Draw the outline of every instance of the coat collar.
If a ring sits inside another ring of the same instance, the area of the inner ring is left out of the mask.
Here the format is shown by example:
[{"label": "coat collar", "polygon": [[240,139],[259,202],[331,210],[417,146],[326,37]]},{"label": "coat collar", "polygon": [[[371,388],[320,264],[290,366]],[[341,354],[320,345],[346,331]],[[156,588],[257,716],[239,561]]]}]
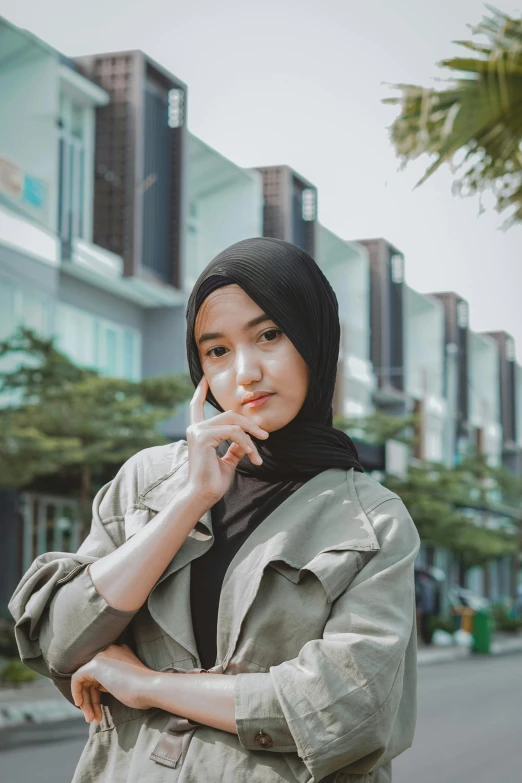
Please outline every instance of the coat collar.
[{"label": "coat collar", "polygon": [[[372,525],[368,519],[359,501],[354,481],[354,469],[346,470],[332,468],[324,471],[309,480],[298,490],[290,495],[259,527],[264,531],[282,523],[278,509],[282,509],[286,517],[303,504],[308,504],[320,497],[324,498],[320,506],[326,506],[335,519],[346,542],[351,542],[354,548],[368,550],[379,549],[379,545]],[[186,484],[188,480],[188,456],[186,446],[184,450],[173,462],[168,472],[161,475],[142,490],[139,495],[140,502],[152,511],[160,512]],[[200,519],[188,536],[199,541],[205,541],[213,535],[210,509]],[[329,527],[321,520],[320,528],[326,533]],[[311,524],[307,513],[302,521]],[[273,515],[277,515],[276,522],[272,522]],[[306,539],[302,544],[306,548]],[[316,501],[314,508],[318,505]]]}]

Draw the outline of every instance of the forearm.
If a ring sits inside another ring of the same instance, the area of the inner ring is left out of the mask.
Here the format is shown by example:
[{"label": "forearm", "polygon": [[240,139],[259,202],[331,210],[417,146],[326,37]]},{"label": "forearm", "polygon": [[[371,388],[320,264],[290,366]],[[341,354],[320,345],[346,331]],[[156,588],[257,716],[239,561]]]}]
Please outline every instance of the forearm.
[{"label": "forearm", "polygon": [[149,676],[147,683],[147,700],[153,706],[202,724],[232,733],[237,734],[235,718],[234,693],[235,679],[234,675],[219,675],[214,673],[188,674],[163,672]]},{"label": "forearm", "polygon": [[206,510],[205,503],[187,489],[177,494],[165,509],[158,513],[154,519],[114,551],[91,564],[89,571],[96,590],[112,608],[125,611],[136,611],[144,604],[151,590],[186,539],[189,533]]}]

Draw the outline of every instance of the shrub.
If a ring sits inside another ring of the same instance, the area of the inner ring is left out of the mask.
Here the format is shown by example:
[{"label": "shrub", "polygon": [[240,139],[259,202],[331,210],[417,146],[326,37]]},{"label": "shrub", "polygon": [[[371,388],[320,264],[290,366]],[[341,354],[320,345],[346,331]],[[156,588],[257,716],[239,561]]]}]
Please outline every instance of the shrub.
[{"label": "shrub", "polygon": [[11,658],[4,664],[0,670],[0,681],[4,684],[10,684],[17,685],[26,682],[32,681],[40,677],[37,673],[27,667],[17,658]]},{"label": "shrub", "polygon": [[14,658],[18,657],[18,651],[14,633],[14,624],[7,621],[2,621],[0,625],[0,657],[7,658]]},{"label": "shrub", "polygon": [[515,633],[522,629],[522,617],[512,617],[508,608],[505,603],[498,603],[491,606],[491,613],[494,623],[495,629],[499,631]]},{"label": "shrub", "polygon": [[436,630],[442,630],[448,633],[453,634],[455,630],[454,623],[451,618],[447,618],[440,616],[432,616],[430,619],[430,628],[433,633]]}]

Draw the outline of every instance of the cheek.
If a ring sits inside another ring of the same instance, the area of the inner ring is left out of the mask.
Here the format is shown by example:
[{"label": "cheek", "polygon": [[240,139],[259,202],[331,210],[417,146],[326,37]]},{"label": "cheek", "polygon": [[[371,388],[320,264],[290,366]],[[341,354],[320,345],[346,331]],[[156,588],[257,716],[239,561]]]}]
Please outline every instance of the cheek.
[{"label": "cheek", "polygon": [[233,372],[229,369],[203,368],[211,391],[213,395],[223,408],[231,407],[229,398],[234,397],[235,389],[235,377]]},{"label": "cheek", "polygon": [[289,397],[303,399],[305,398],[308,385],[308,367],[300,355],[292,345],[287,345],[283,351],[275,358],[273,367],[279,378],[283,383],[282,392],[286,387]]}]

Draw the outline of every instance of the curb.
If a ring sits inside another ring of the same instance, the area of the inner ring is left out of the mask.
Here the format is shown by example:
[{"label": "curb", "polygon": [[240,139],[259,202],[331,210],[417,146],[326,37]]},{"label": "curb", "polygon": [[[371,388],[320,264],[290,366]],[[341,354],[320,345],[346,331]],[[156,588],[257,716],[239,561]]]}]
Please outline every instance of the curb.
[{"label": "curb", "polygon": [[462,647],[449,649],[447,648],[439,648],[432,650],[423,650],[418,652],[417,657],[417,666],[460,660],[472,660],[485,659],[501,655],[516,653],[522,653],[522,639],[514,639],[506,642],[493,642],[490,654],[474,653],[467,648]]},{"label": "curb", "polygon": [[89,726],[82,718],[75,715],[74,719],[49,720],[44,723],[27,723],[0,729],[0,753],[29,745],[78,739],[82,738],[87,742]]},{"label": "curb", "polygon": [[65,721],[69,722],[79,718],[83,718],[83,714],[72,704],[64,699],[25,700],[0,703],[0,733],[7,729],[31,725],[45,724],[50,722]]}]

